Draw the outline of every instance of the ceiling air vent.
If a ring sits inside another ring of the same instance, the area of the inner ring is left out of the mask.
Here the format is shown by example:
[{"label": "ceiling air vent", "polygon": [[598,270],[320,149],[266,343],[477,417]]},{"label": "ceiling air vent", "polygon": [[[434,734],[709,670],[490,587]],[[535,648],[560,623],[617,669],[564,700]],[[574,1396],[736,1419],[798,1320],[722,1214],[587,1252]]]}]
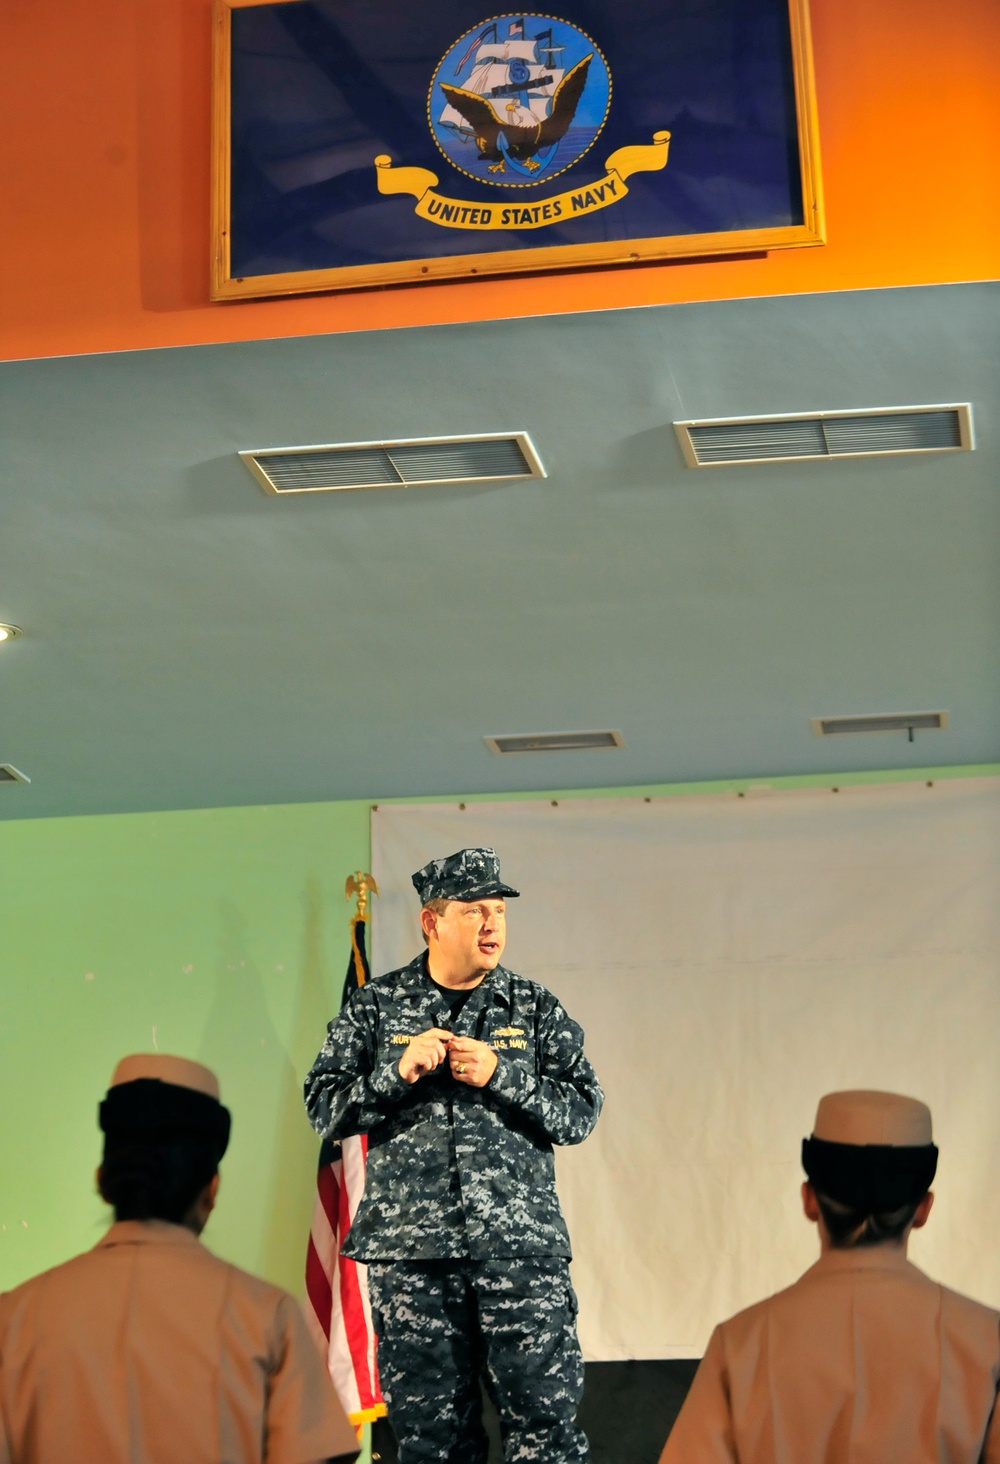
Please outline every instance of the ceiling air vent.
[{"label": "ceiling air vent", "polygon": [[677,422],[673,424],[686,462],[691,467],[893,454],[973,450],[971,406],[962,404],[875,409],[871,410]]},{"label": "ceiling air vent", "polygon": [[528,433],[508,433],[463,437],[291,447],[240,451],[239,456],[266,490],[273,495],[413,485],[471,483],[546,476]]},{"label": "ceiling air vent", "polygon": [[31,783],[29,777],[10,765],[0,765],[0,784],[7,783]]},{"label": "ceiling air vent", "polygon": [[914,731],[947,729],[950,715],[945,711],[934,711],[820,718],[810,719],[814,733],[819,736],[866,733],[891,732],[907,732],[912,740]]},{"label": "ceiling air vent", "polygon": [[574,732],[521,734],[486,736],[484,740],[491,751],[498,755],[535,752],[553,752],[573,750],[612,748],[622,748],[626,745],[619,731],[579,731]]}]

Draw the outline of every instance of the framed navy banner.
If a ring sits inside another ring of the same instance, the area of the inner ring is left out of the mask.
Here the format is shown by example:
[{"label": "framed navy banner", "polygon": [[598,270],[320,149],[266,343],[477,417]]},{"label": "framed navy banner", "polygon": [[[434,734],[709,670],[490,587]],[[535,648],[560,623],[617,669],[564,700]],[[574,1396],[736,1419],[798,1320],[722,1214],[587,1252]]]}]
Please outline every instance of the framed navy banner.
[{"label": "framed navy banner", "polygon": [[217,300],[766,250],[824,242],[807,0],[562,0],[552,12],[492,11],[477,0],[364,0],[216,0],[212,295]]}]

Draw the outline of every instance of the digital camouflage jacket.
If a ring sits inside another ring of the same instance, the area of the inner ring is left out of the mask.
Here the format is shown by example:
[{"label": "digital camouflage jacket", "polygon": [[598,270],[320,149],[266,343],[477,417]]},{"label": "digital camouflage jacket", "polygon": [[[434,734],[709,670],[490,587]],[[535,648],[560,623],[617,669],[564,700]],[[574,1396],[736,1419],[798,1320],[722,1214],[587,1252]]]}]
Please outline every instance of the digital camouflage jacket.
[{"label": "digital camouflage jacket", "polygon": [[[583,1051],[583,1031],[545,987],[499,966],[474,989],[453,1023],[444,999],[428,977],[426,953],[409,964],[361,986],[335,1020],[305,1083],[306,1106],[314,1128],[333,1141],[358,1133],[368,1134],[367,1184],[342,1253],[362,1261],[471,1257],[475,1260],[519,1256],[570,1256],[569,1237],[555,1191],[552,1146],[580,1143],[593,1130],[603,1103],[603,1091]],[[399,1076],[398,1063],[408,1039],[434,1026],[487,1042],[498,1053],[497,1069],[485,1089],[456,1082],[446,1065],[410,1085]]]}]

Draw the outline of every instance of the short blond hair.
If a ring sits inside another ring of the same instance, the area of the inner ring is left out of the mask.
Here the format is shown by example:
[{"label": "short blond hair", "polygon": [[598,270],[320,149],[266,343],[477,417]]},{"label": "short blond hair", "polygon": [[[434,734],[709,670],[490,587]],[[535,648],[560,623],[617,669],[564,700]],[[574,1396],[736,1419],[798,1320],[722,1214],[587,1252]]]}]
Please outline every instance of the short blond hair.
[{"label": "short blond hair", "polygon": [[[425,902],[421,910],[426,909],[439,916],[444,914],[449,904],[454,902],[448,898],[436,897]],[[425,944],[429,945],[429,938],[426,931],[422,931]]]}]

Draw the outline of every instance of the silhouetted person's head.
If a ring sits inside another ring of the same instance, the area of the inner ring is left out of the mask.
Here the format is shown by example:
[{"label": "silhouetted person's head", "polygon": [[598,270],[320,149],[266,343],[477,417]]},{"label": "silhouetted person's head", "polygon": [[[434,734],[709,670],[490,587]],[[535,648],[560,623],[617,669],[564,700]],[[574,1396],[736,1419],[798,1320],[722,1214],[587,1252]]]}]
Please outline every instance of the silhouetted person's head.
[{"label": "silhouetted person's head", "polygon": [[822,1248],[844,1249],[884,1244],[905,1245],[909,1232],[925,1223],[934,1199],[930,1189],[936,1170],[938,1151],[933,1142],[930,1109],[919,1100],[891,1093],[859,1090],[828,1094],[820,1100],[812,1136],[802,1142],[802,1163],[808,1177],[802,1188],[805,1214],[819,1224]]},{"label": "silhouetted person's head", "polygon": [[138,1054],[124,1058],[115,1069],[109,1090],[99,1108],[100,1126],[105,1136],[103,1158],[96,1175],[101,1195],[114,1208],[116,1220],[161,1220],[184,1225],[199,1234],[215,1204],[219,1163],[228,1146],[231,1117],[220,1101],[218,1080],[208,1068],[190,1060],[165,1054]]}]

